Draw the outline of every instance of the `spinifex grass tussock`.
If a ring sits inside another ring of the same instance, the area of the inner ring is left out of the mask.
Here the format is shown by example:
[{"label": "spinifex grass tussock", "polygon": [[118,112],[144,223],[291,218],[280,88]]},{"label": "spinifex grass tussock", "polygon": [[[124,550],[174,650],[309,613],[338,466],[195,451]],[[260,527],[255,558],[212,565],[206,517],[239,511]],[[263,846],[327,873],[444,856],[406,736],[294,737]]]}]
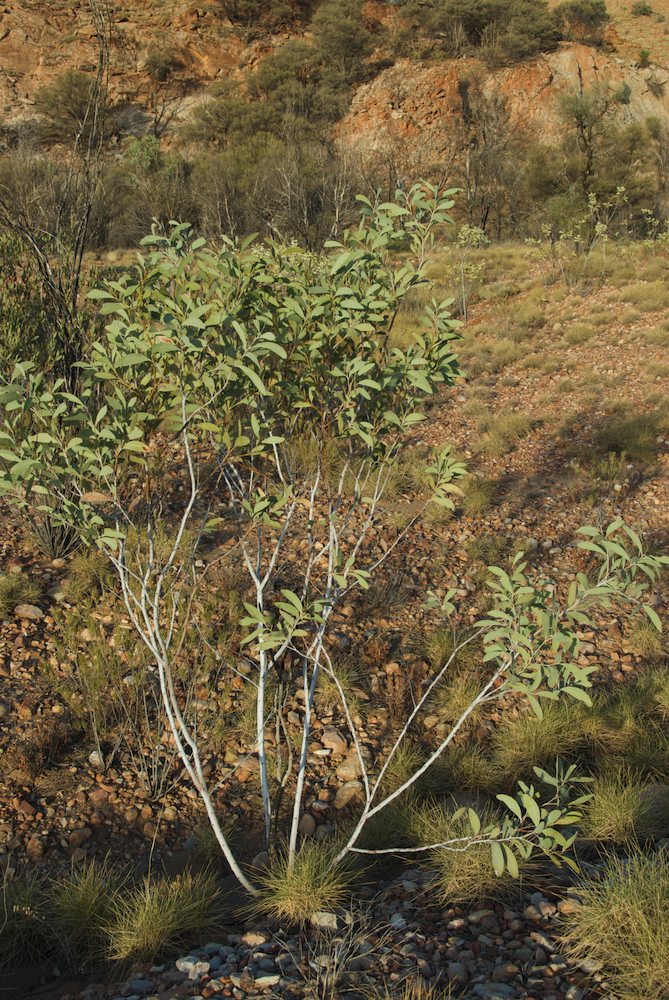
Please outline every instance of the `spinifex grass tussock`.
[{"label": "spinifex grass tussock", "polygon": [[108,930],[120,894],[127,883],[108,863],[98,863],[89,860],[66,876],[53,881],[49,888],[49,901],[48,905],[49,925],[56,934],[71,965],[78,967],[98,961],[106,956],[108,941]]},{"label": "spinifex grass tussock", "polygon": [[[434,849],[430,856],[431,863],[435,871],[433,887],[446,905],[471,904],[476,905],[486,900],[497,899],[502,900],[518,894],[529,876],[537,873],[536,859],[519,863],[519,878],[514,877],[506,868],[501,875],[495,873],[489,844],[478,842]],[[448,807],[436,802],[416,806],[411,819],[411,830],[417,842],[425,844],[436,844],[460,837],[467,837],[471,832],[464,817],[454,818],[454,814]],[[497,817],[492,807],[479,811],[484,825],[494,822]]]},{"label": "spinifex grass tussock", "polygon": [[568,957],[577,964],[588,962],[600,968],[612,996],[619,1000],[656,1000],[669,994],[669,951],[666,946],[669,939],[669,868],[664,852],[646,854],[638,852],[629,857],[610,855],[600,876],[583,882],[578,890],[581,903],[565,925],[564,944]]},{"label": "spinifex grass tussock", "polygon": [[624,846],[661,837],[669,833],[669,788],[664,785],[649,782],[641,775],[624,766],[621,770],[605,772],[595,778],[590,788],[593,797],[585,807],[581,832],[585,838],[592,841]]},{"label": "spinifex grass tussock", "polygon": [[24,604],[32,604],[38,602],[42,595],[40,585],[22,574],[8,573],[0,575],[0,616],[5,617],[10,614],[17,605]]},{"label": "spinifex grass tussock", "polygon": [[359,875],[350,864],[336,864],[337,847],[321,841],[304,841],[295,856],[292,866],[286,853],[276,854],[265,869],[258,873],[257,880],[259,892],[253,903],[253,912],[298,925],[307,923],[314,912],[335,910],[344,904],[351,891],[354,882]]},{"label": "spinifex grass tussock", "polygon": [[110,562],[103,553],[96,549],[85,549],[76,553],[72,558],[69,564],[66,587],[68,600],[79,602],[90,600],[100,594],[106,587],[110,586],[113,578]]},{"label": "spinifex grass tussock", "polygon": [[585,741],[582,724],[583,708],[570,702],[549,703],[544,706],[542,720],[530,712],[523,712],[515,717],[502,721],[495,731],[491,744],[491,754],[497,771],[508,784],[524,776],[531,775],[533,766],[550,767],[557,758],[574,759],[584,747]]},{"label": "spinifex grass tussock", "polygon": [[35,955],[48,954],[53,951],[53,941],[45,910],[46,893],[47,885],[45,877],[35,872],[24,875],[17,875],[11,881],[6,876],[0,888],[0,970],[13,969],[28,961],[33,960]]},{"label": "spinifex grass tussock", "polygon": [[215,875],[206,872],[199,874],[187,873],[173,880],[148,878],[138,887],[116,897],[108,929],[110,956],[115,959],[152,962],[215,935],[223,927],[224,914],[223,897]]}]

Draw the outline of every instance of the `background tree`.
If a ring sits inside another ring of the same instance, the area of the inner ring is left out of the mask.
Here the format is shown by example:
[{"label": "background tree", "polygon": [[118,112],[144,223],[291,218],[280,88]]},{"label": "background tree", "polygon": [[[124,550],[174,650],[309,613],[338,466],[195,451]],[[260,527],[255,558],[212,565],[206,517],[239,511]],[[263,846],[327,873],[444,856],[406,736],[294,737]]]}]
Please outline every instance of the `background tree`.
[{"label": "background tree", "polygon": [[80,306],[83,259],[100,179],[104,146],[109,133],[108,80],[111,43],[111,16],[108,8],[96,0],[91,0],[90,11],[98,49],[97,71],[90,76],[68,74],[51,88],[46,88],[42,98],[44,113],[50,108],[54,111],[53,135],[67,144],[64,163],[54,166],[50,161],[30,155],[29,177],[41,172],[50,179],[47,202],[50,207],[47,215],[32,191],[26,191],[22,175],[25,165],[25,152],[10,163],[0,184],[0,224],[17,238],[38,269],[52,318],[54,354],[51,362],[72,387],[77,381],[78,370],[74,365],[81,358],[85,323]]}]

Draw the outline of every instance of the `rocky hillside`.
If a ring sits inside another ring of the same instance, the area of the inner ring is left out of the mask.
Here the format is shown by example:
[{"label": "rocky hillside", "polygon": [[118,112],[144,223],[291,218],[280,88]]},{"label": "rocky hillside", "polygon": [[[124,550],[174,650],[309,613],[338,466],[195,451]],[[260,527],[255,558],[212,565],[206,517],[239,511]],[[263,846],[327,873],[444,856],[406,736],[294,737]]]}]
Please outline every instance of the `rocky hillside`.
[{"label": "rocky hillside", "polygon": [[[448,147],[451,122],[459,104],[458,81],[476,74],[489,94],[502,93],[516,122],[534,126],[554,138],[559,129],[558,105],[561,95],[577,86],[580,77],[587,86],[599,80],[629,87],[628,121],[654,116],[669,121],[669,92],[660,85],[669,78],[669,25],[662,19],[669,15],[669,0],[654,0],[652,15],[634,16],[627,0],[610,0],[611,19],[605,49],[564,43],[558,51],[506,69],[491,71],[473,60],[444,60],[425,64],[402,59],[359,88],[347,117],[339,129],[345,144],[369,149],[389,141],[411,140],[417,151],[441,156]],[[180,113],[185,116],[211,81],[241,75],[284,39],[254,31],[252,40],[226,20],[216,5],[182,0],[125,0],[114,5],[112,88],[116,99],[141,105],[149,80],[145,65],[148,52],[170,48],[178,57],[193,88]],[[30,116],[35,91],[68,68],[87,69],[95,63],[95,37],[85,0],[20,0],[0,7],[0,100],[5,123],[14,123]],[[369,22],[391,24],[398,10],[373,0],[365,6]],[[641,69],[638,54],[643,47],[650,52],[650,65]]]},{"label": "rocky hillside", "polygon": [[349,114],[340,127],[340,133],[347,145],[367,150],[386,148],[394,143],[410,143],[416,155],[447,156],[452,143],[453,131],[462,115],[461,81],[474,78],[481,79],[483,92],[488,96],[503,95],[513,124],[527,128],[545,139],[558,140],[562,126],[559,109],[561,98],[579,88],[581,80],[586,89],[600,83],[618,89],[629,87],[629,102],[623,106],[621,120],[627,123],[653,117],[669,122],[669,91],[653,88],[653,80],[668,79],[669,75],[655,66],[643,69],[628,58],[585,45],[568,44],[556,51],[508,68],[491,71],[476,60],[450,60],[422,65],[403,59],[359,89],[354,98]]}]

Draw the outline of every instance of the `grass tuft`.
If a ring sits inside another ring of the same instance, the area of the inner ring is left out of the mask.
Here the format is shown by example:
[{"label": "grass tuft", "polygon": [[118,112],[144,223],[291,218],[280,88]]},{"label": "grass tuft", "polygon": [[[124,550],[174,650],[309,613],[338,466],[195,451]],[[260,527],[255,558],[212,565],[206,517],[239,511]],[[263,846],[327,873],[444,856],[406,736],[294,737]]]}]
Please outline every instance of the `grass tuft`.
[{"label": "grass tuft", "polygon": [[153,880],[146,878],[141,886],[119,896],[115,901],[112,919],[108,928],[111,957],[115,959],[148,962],[167,956],[213,935],[221,928],[223,921],[222,895],[214,875],[206,872],[196,875],[188,873],[173,880]]},{"label": "grass tuft", "polygon": [[636,854],[629,858],[610,856],[600,878],[583,882],[579,889],[580,904],[566,926],[564,941],[568,957],[577,964],[589,963],[601,968],[612,995],[619,1000],[654,1000],[669,995],[669,951],[666,946],[669,936],[669,868],[664,854]]},{"label": "grass tuft", "polygon": [[596,778],[589,790],[594,795],[584,810],[582,833],[588,840],[621,845],[628,845],[663,836],[669,831],[669,788],[656,784],[644,784],[643,777],[627,768],[621,770],[602,774]]},{"label": "grass tuft", "polygon": [[0,616],[5,617],[12,612],[15,607],[20,604],[35,604],[40,600],[42,593],[40,586],[35,582],[28,579],[21,574],[0,574]]},{"label": "grass tuft", "polygon": [[580,707],[566,701],[544,705],[544,716],[541,720],[531,712],[527,711],[513,719],[508,719],[498,726],[492,740],[493,759],[499,773],[507,783],[515,783],[518,779],[532,775],[533,765],[544,767],[552,764],[559,757],[570,759],[575,757],[584,745],[586,738],[583,725],[584,712]]},{"label": "grass tuft", "polygon": [[70,563],[66,587],[68,600],[78,603],[88,600],[99,595],[107,587],[111,584],[112,574],[109,562],[102,552],[93,549],[81,551],[75,554]]},{"label": "grass tuft", "polygon": [[49,919],[71,964],[76,967],[87,965],[104,957],[107,943],[107,929],[113,917],[115,901],[123,880],[113,872],[108,863],[97,864],[93,861],[88,861],[81,867],[73,871],[70,877],[54,881],[49,891]]},{"label": "grass tuft", "polygon": [[[490,844],[472,843],[466,850],[442,848],[433,851],[431,857],[435,872],[434,887],[446,905],[457,905],[466,903],[476,905],[488,900],[503,900],[518,894],[524,879],[536,868],[536,864],[519,862],[520,879],[516,879],[506,871],[499,877],[493,868]],[[439,803],[432,802],[417,807],[412,818],[412,831],[418,843],[432,844],[471,835],[470,827],[464,817],[454,818],[454,814]],[[483,827],[496,820],[496,814],[491,808],[480,812]]]},{"label": "grass tuft", "polygon": [[295,865],[290,870],[287,855],[281,854],[275,857],[269,867],[256,876],[261,895],[253,905],[253,911],[262,914],[297,925],[306,923],[314,912],[336,910],[346,899],[350,892],[355,873],[349,865],[334,865],[336,851],[331,844],[315,841],[309,841],[303,843],[295,858]]}]

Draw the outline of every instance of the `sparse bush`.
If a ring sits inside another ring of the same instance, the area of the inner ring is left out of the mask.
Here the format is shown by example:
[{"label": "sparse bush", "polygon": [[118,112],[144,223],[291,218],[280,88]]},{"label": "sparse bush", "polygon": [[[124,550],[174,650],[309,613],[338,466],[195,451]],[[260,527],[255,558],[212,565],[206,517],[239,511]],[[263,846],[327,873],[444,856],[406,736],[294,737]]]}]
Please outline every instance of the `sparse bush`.
[{"label": "sparse bush", "polygon": [[[71,144],[75,142],[84,147],[97,126],[95,120],[94,105],[96,89],[96,81],[94,75],[72,69],[68,69],[51,83],[44,86],[37,93],[35,99],[35,108],[40,119],[40,135],[47,142],[54,143]],[[107,122],[107,136],[110,132],[111,122]]]},{"label": "sparse bush", "polygon": [[611,20],[607,10],[605,0],[566,0],[557,6],[555,11],[563,36],[575,41],[586,41],[591,44],[601,42],[604,27]]},{"label": "sparse bush", "polygon": [[151,48],[147,54],[144,66],[147,73],[154,81],[161,83],[167,82],[175,72],[182,68],[183,64],[179,56],[173,49],[167,48]]},{"label": "sparse bush", "polygon": [[568,955],[577,965],[587,961],[601,970],[613,995],[620,1000],[654,1000],[669,993],[669,955],[665,946],[669,936],[669,870],[664,852],[648,854],[635,853],[630,857],[610,856],[600,876],[582,882],[578,889],[579,904],[565,926],[564,941]]},{"label": "sparse bush", "polygon": [[649,3],[645,2],[645,0],[638,0],[632,4],[631,11],[632,15],[636,17],[645,16],[651,16],[653,13],[653,9]]}]

